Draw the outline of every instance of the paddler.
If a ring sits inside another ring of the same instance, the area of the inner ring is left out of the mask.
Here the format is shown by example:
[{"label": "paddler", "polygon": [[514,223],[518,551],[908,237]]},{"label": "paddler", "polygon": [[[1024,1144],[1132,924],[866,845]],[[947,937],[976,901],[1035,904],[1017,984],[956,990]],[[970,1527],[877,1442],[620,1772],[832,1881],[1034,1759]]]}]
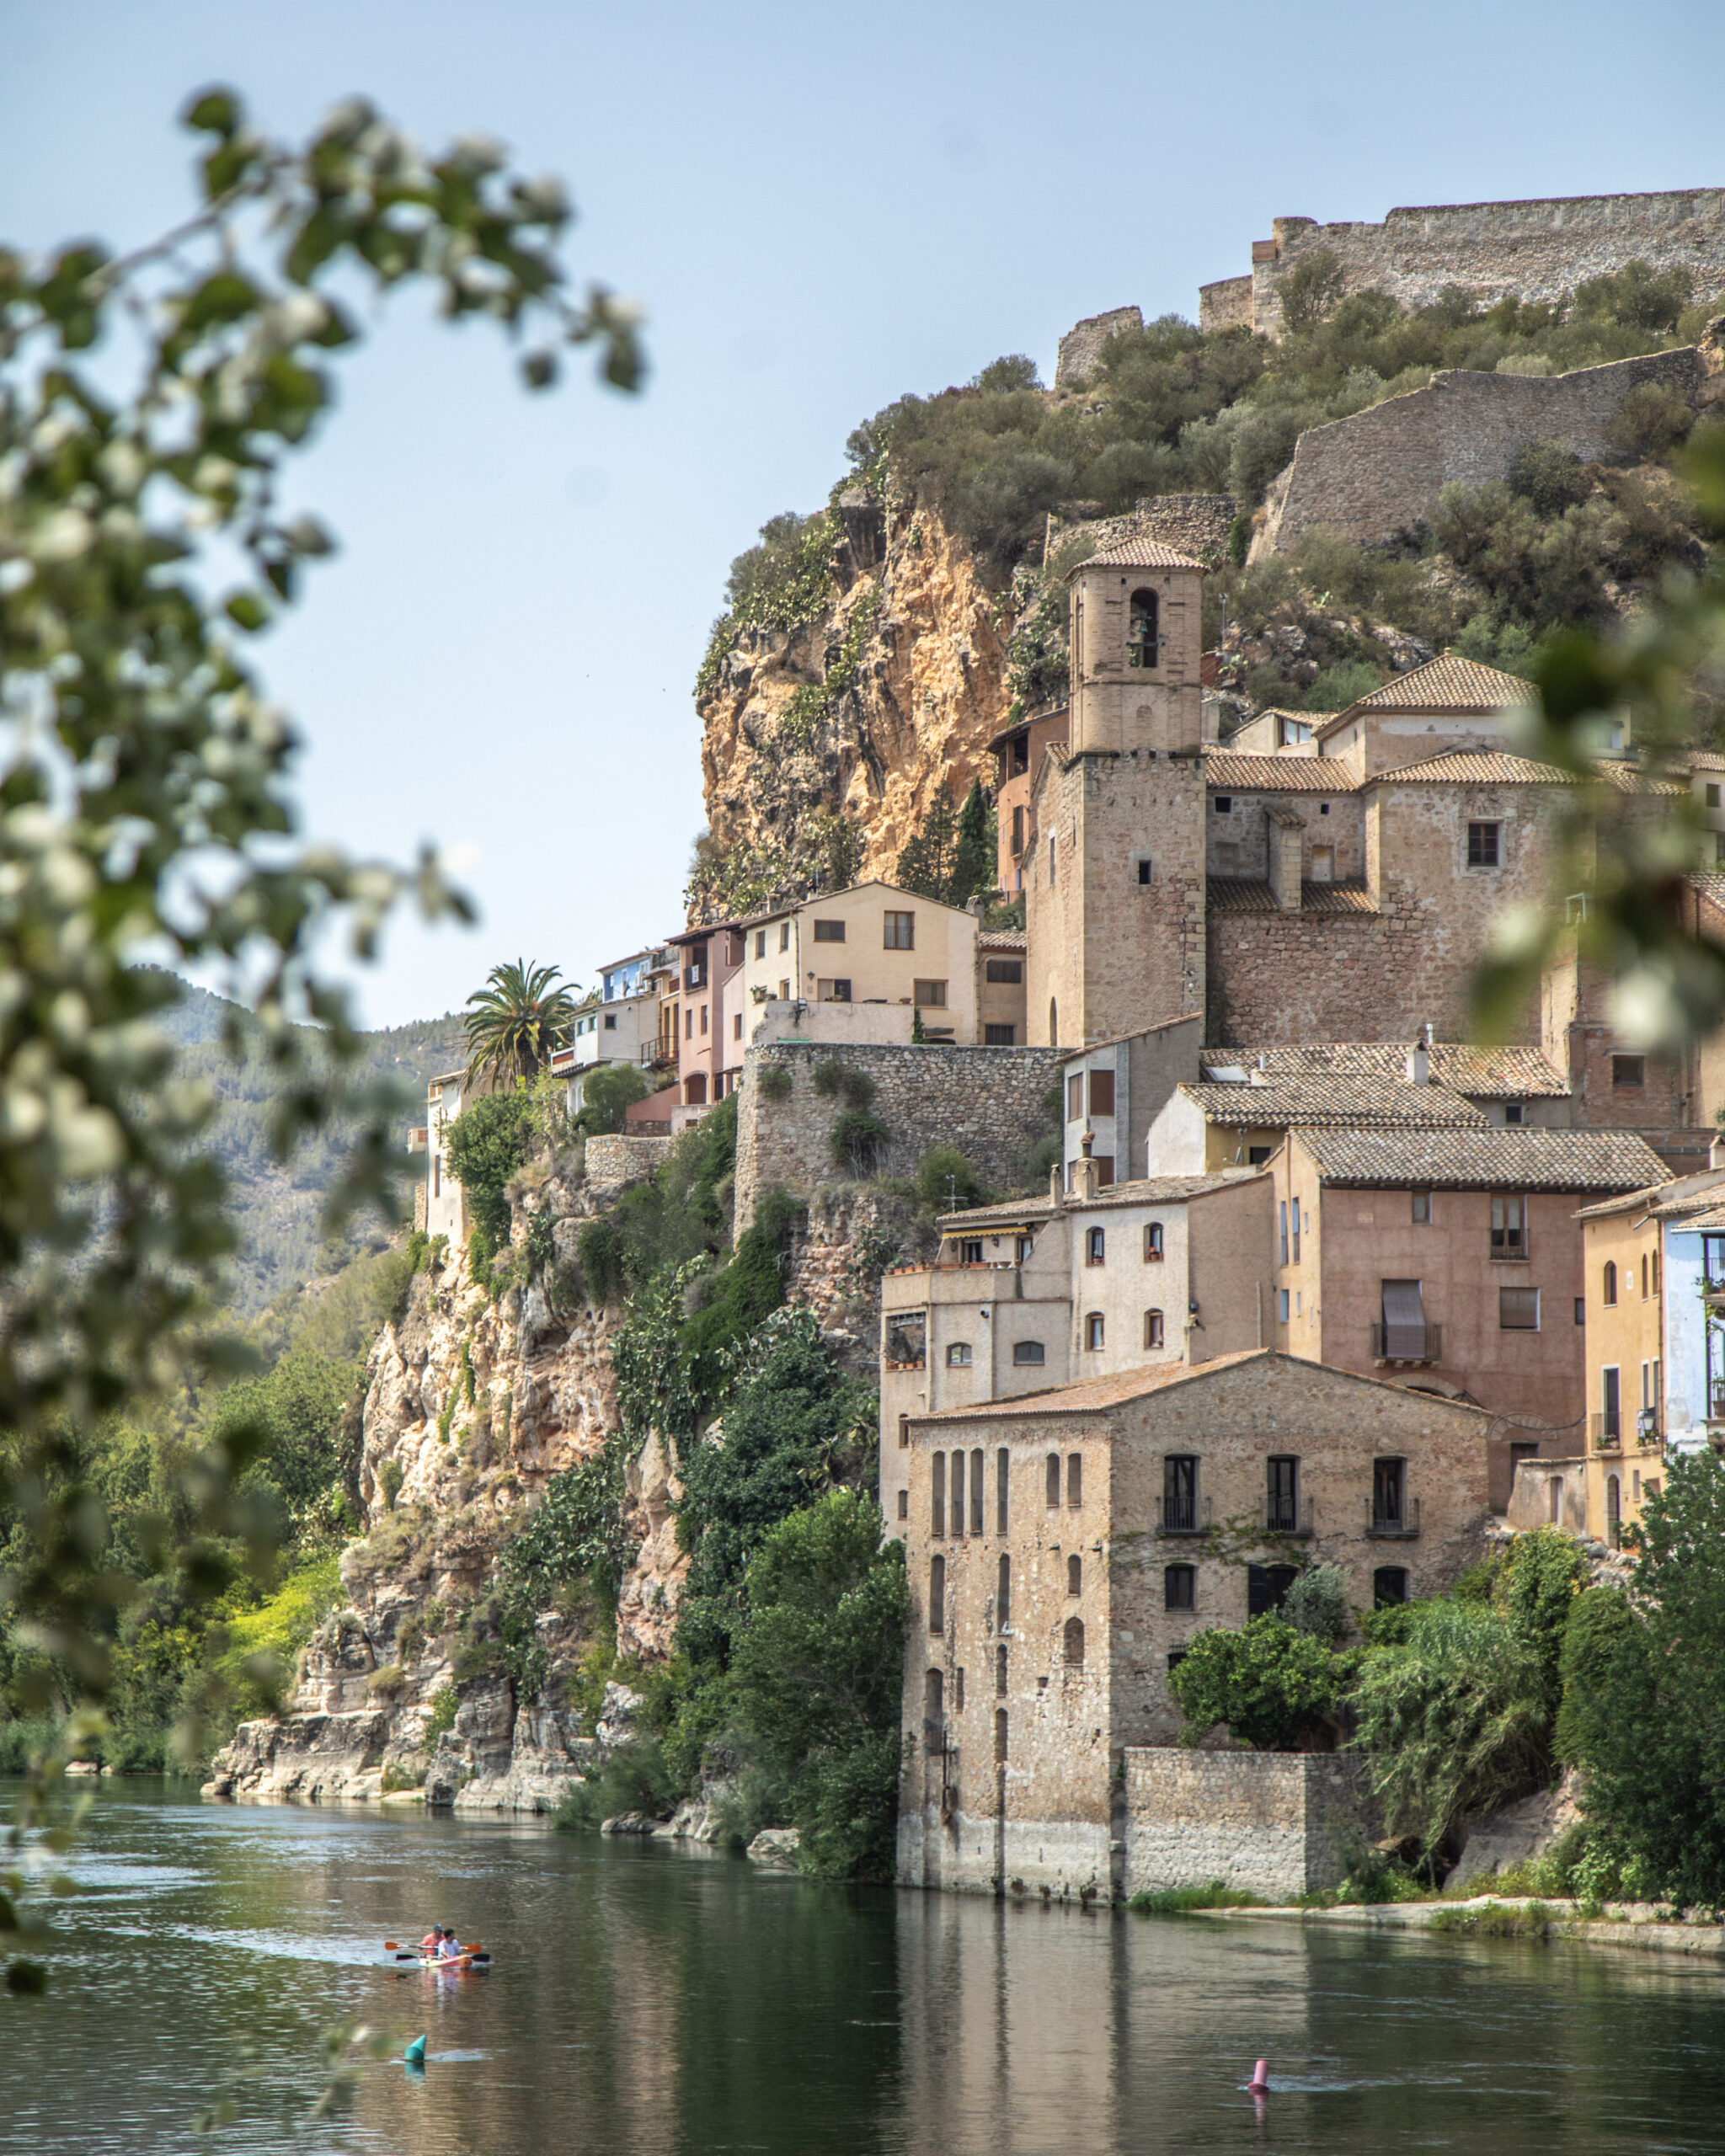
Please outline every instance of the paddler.
[{"label": "paddler", "polygon": [[451,1961],[460,1958],[460,1950],[454,1929],[446,1928],[443,1932],[441,1942],[438,1949],[439,1959]]},{"label": "paddler", "polygon": [[440,1945],[442,1935],[441,1927],[434,1926],[421,1940],[419,1949],[422,1956],[429,1958],[435,1956]]}]

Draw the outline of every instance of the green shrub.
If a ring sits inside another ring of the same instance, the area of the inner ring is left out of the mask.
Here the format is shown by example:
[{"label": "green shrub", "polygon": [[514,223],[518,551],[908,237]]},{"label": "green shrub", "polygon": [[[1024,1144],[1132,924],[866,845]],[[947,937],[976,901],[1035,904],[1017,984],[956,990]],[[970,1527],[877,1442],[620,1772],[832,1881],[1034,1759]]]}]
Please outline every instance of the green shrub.
[{"label": "green shrub", "polygon": [[577,1246],[579,1266],[588,1294],[596,1307],[620,1301],[625,1289],[624,1243],[621,1231],[613,1219],[600,1217],[585,1222],[577,1234]]},{"label": "green shrub", "polygon": [[1523,445],[1513,456],[1507,477],[1511,493],[1529,500],[1537,513],[1543,516],[1557,515],[1587,499],[1593,484],[1584,473],[1578,458],[1565,444],[1541,440]]},{"label": "green shrub", "polygon": [[777,1063],[766,1063],[758,1070],[756,1082],[763,1098],[776,1102],[782,1102],[792,1097],[793,1086],[792,1072],[788,1066]]},{"label": "green shrub", "polygon": [[862,1070],[836,1059],[828,1059],[815,1066],[810,1076],[814,1091],[823,1099],[841,1099],[846,1107],[859,1110],[869,1108],[876,1096],[875,1082]]},{"label": "green shrub", "polygon": [[1493,1902],[1479,1908],[1441,1908],[1430,1918],[1428,1928],[1434,1933],[1498,1938],[1519,1937],[1545,1938],[1549,1934],[1552,1913],[1539,1901],[1523,1906],[1505,1905]]},{"label": "green shrub", "polygon": [[1140,1892],[1130,1897],[1126,1907],[1135,1914],[1159,1917],[1180,1915],[1195,1911],[1264,1906],[1260,1897],[1242,1891],[1228,1888],[1221,1881],[1214,1881],[1203,1886]]},{"label": "green shrub", "polygon": [[730,1262],[707,1279],[704,1305],[691,1316],[682,1335],[681,1350],[694,1393],[708,1406],[717,1406],[726,1385],[729,1360],[740,1345],[784,1300],[786,1269],[793,1236],[807,1215],[804,1205],[780,1186],[762,1193],[753,1224],[738,1240]]},{"label": "green shrub", "polygon": [[236,1611],[225,1620],[225,1641],[216,1662],[218,1673],[243,1712],[273,1712],[283,1689],[291,1678],[298,1654],[327,1614],[345,1599],[337,1556],[330,1554],[299,1567],[254,1608]]},{"label": "green shrub", "polygon": [[1613,446],[1634,460],[1663,457],[1690,431],[1696,416],[1688,401],[1674,386],[1650,382],[1639,384],[1627,392],[1611,421],[1610,435]]},{"label": "green shrub", "polygon": [[891,1139],[891,1130],[884,1122],[866,1110],[849,1109],[836,1118],[831,1134],[831,1155],[836,1167],[853,1177],[865,1177],[878,1171]]},{"label": "green shrub", "polygon": [[1309,333],[1336,311],[1346,291],[1346,271],[1340,257],[1330,248],[1318,246],[1305,250],[1291,269],[1278,280],[1277,291],[1284,328],[1289,335],[1297,337]]},{"label": "green shrub", "polygon": [[1308,1566],[1301,1570],[1283,1600],[1279,1613],[1284,1621],[1306,1636],[1332,1643],[1341,1639],[1348,1629],[1351,1614],[1348,1596],[1348,1573],[1341,1565],[1324,1563]]},{"label": "green shrub", "polygon": [[1255,410],[1242,421],[1234,433],[1231,469],[1233,494],[1251,506],[1262,502],[1269,483],[1290,462],[1299,435],[1318,417],[1302,406]]},{"label": "green shrub", "polygon": [[937,1214],[993,1203],[994,1194],[970,1161],[955,1145],[940,1145],[928,1149],[919,1162],[915,1180],[918,1199],[926,1210]]},{"label": "green shrub", "polygon": [[435,1746],[439,1737],[453,1728],[460,1705],[459,1697],[455,1686],[446,1684],[432,1695],[425,1728],[426,1743]]},{"label": "green shrub", "polygon": [[1354,1658],[1334,1653],[1322,1641],[1306,1636],[1274,1614],[1251,1620],[1242,1630],[1216,1629],[1199,1633],[1168,1680],[1183,1716],[1182,1742],[1194,1742],[1218,1723],[1260,1751],[1327,1748],[1354,1668]]},{"label": "green shrub", "polygon": [[404,1760],[392,1759],[385,1762],[381,1775],[381,1792],[386,1795],[425,1788],[428,1768],[424,1762],[410,1763]]},{"label": "green shrub", "polygon": [[1616,272],[1579,284],[1574,292],[1573,304],[1577,318],[1605,320],[1626,328],[1652,331],[1667,331],[1675,328],[1694,289],[1689,274],[1678,266],[1656,272],[1646,260],[1637,259]]},{"label": "green shrub", "polygon": [[531,1104],[525,1091],[478,1096],[446,1129],[444,1144],[450,1172],[461,1182],[468,1214],[485,1230],[494,1249],[508,1242],[511,1217],[505,1189],[525,1161],[531,1129]]},{"label": "green shrub", "polygon": [[621,1061],[596,1066],[584,1081],[581,1107],[574,1127],[590,1134],[616,1134],[626,1129],[628,1107],[649,1097],[650,1088],[639,1069],[633,1064]]},{"label": "green shrub", "polygon": [[553,1827],[566,1832],[597,1832],[604,1821],[626,1812],[644,1812],[656,1819],[670,1816],[683,1791],[679,1781],[666,1763],[661,1746],[651,1737],[639,1737],[612,1751],[601,1765],[568,1787],[553,1817]]}]

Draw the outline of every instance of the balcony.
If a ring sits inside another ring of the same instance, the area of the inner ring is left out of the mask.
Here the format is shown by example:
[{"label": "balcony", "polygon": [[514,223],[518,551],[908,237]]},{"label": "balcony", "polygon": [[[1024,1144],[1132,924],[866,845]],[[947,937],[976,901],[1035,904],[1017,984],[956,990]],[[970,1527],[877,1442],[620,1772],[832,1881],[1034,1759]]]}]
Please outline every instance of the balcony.
[{"label": "balcony", "polygon": [[1619,1415],[1597,1412],[1589,1417],[1591,1438],[1594,1449],[1599,1450],[1616,1450],[1621,1446],[1621,1433]]},{"label": "balcony", "polygon": [[1263,1534],[1290,1539],[1310,1539],[1314,1535],[1313,1504],[1310,1497],[1295,1500],[1267,1497],[1260,1502],[1258,1526]]},{"label": "balcony", "polygon": [[1393,1512],[1381,1510],[1377,1500],[1367,1499],[1365,1534],[1369,1539],[1396,1540],[1413,1540],[1420,1535],[1420,1500],[1417,1497],[1403,1497],[1399,1510]]},{"label": "balcony", "polygon": [[698,963],[683,969],[683,985],[686,990],[697,990],[707,985],[708,976],[706,964]]},{"label": "balcony", "polygon": [[1655,1406],[1641,1409],[1637,1414],[1637,1443],[1642,1447],[1657,1447],[1661,1441],[1658,1410]]},{"label": "balcony", "polygon": [[1156,1535],[1166,1537],[1195,1536],[1208,1533],[1211,1524],[1211,1504],[1210,1499],[1178,1501],[1171,1503],[1160,1497],[1156,1501]]},{"label": "balcony", "polygon": [[1376,1364],[1434,1364],[1442,1359],[1442,1326],[1435,1322],[1374,1322],[1371,1326],[1371,1358]]}]

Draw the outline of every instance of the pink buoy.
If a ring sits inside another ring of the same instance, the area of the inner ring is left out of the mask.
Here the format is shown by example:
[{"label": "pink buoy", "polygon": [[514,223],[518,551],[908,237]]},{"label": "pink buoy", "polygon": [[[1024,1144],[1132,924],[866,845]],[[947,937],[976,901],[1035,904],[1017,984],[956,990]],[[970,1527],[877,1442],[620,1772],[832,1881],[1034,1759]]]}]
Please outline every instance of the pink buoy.
[{"label": "pink buoy", "polygon": [[1268,2093],[1268,2063],[1266,2059],[1260,2058],[1256,2062],[1253,2075],[1248,2087],[1253,2094],[1260,2095]]}]

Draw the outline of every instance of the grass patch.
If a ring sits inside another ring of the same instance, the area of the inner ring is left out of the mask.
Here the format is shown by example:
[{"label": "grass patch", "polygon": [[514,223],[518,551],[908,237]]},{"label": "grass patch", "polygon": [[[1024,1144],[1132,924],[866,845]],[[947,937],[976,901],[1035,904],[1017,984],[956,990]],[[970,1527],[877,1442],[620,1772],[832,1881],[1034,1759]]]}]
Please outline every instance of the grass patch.
[{"label": "grass patch", "polygon": [[1477,1908],[1440,1908],[1430,1919],[1429,1929],[1435,1932],[1494,1938],[1546,1938],[1552,1921],[1551,1913],[1546,1904],[1538,1901],[1525,1905],[1508,1905],[1493,1902]]},{"label": "grass patch", "polygon": [[1220,1881],[1214,1881],[1203,1886],[1141,1892],[1131,1897],[1127,1905],[1131,1911],[1142,1915],[1161,1917],[1178,1915],[1209,1909],[1253,1908],[1268,1906],[1260,1897],[1242,1891],[1228,1888]]}]

